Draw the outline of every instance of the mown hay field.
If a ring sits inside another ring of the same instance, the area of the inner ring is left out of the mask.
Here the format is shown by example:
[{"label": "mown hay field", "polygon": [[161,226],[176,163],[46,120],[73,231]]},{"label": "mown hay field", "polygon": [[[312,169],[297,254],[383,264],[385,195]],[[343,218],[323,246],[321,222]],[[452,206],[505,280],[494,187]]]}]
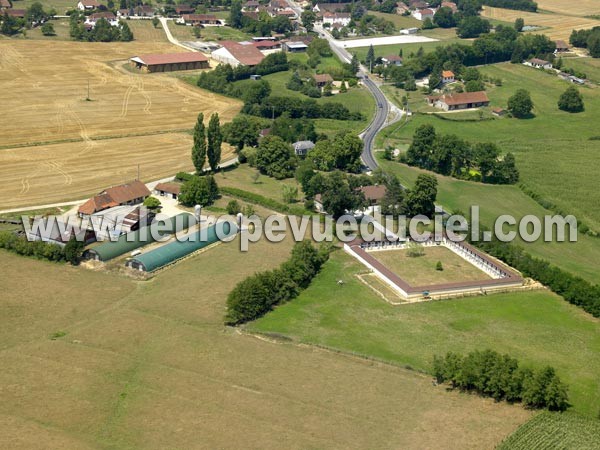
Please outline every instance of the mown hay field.
[{"label": "mown hay field", "polygon": [[[148,282],[135,282],[119,276],[23,258],[0,251],[0,268],[6,278],[1,304],[0,353],[1,374],[0,439],[1,448],[33,448],[43,441],[46,448],[445,448],[492,448],[532,416],[529,411],[432,386],[430,377],[395,367],[310,347],[258,339],[222,327],[226,295],[234,284],[257,270],[271,269],[289,257],[291,242],[271,244],[263,240],[241,255],[236,242],[219,245],[162,272]],[[37,285],[28,282],[31,273],[36,273]]]},{"label": "mown hay field", "polygon": [[533,32],[544,34],[553,39],[560,39],[568,42],[571,32],[575,29],[585,29],[600,25],[600,21],[594,19],[563,14],[555,13],[537,13],[491,7],[485,6],[481,14],[482,17],[499,20],[507,22],[513,22],[518,18],[523,18],[526,25],[543,27],[544,29]]},{"label": "mown hay field", "polygon": [[[237,101],[203,91],[167,74],[138,74],[123,67],[123,61],[136,54],[182,51],[178,47],[161,43],[91,43],[14,40],[1,40],[0,45],[0,82],[3,110],[10,113],[11,120],[4,121],[0,134],[0,157],[2,161],[3,183],[17,183],[10,188],[20,191],[14,198],[2,197],[0,207],[11,205],[25,206],[54,201],[79,198],[81,194],[94,192],[108,184],[119,183],[134,176],[139,163],[144,180],[165,176],[189,166],[190,137],[181,133],[193,129],[198,113],[203,112],[206,117],[218,111],[222,122],[230,121],[242,105]],[[89,81],[90,101],[86,101]],[[99,175],[103,185],[97,183]],[[39,185],[42,190],[32,188]]]},{"label": "mown hay field", "polygon": [[563,0],[537,0],[538,10],[546,10],[567,15],[590,16],[600,14],[600,3],[596,0],[580,0],[576,2],[570,2]]}]

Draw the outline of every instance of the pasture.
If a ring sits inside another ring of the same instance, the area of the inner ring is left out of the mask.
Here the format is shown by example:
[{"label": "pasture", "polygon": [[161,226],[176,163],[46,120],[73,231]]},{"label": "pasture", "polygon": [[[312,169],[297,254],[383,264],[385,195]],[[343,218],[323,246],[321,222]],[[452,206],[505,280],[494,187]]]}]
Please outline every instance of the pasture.
[{"label": "pasture", "polygon": [[[191,448],[199,445],[214,448],[432,448],[491,448],[532,416],[529,411],[433,387],[429,377],[384,364],[304,346],[253,337],[222,327],[225,297],[235,283],[255,271],[270,269],[288,258],[291,242],[270,244],[263,240],[241,255],[235,244],[221,244],[162,272],[149,281],[137,282],[114,275],[28,259],[0,252],[0,268],[5,276],[3,295],[0,341],[2,400],[0,404],[0,448],[36,447],[43,441],[47,448]],[[31,273],[36,273],[36,285],[29,282]]]},{"label": "pasture", "polygon": [[600,366],[600,322],[546,290],[528,291],[392,306],[385,302],[354,275],[366,271],[359,262],[340,250],[333,254],[320,273],[300,296],[250,325],[251,330],[283,334],[303,343],[318,344],[362,355],[366,355],[423,371],[431,370],[432,356],[452,351],[464,354],[473,350],[490,348],[517,358],[525,365],[538,367],[548,365],[555,367],[559,375],[569,386],[569,395],[575,411],[595,417],[600,396],[600,381],[597,376]]},{"label": "pasture", "polygon": [[[466,281],[473,281],[489,279],[488,275],[444,246],[437,247],[423,247],[424,254],[420,256],[410,256],[407,250],[387,250],[370,252],[370,255],[380,262],[410,285],[417,286]],[[443,270],[437,270],[436,266],[438,262],[442,263]]]},{"label": "pasture", "polygon": [[[379,142],[383,145],[405,146],[411,141],[415,128],[424,123],[432,123],[439,133],[455,134],[472,142],[496,142],[503,151],[510,151],[515,155],[522,182],[544,199],[556,205],[559,210],[575,216],[596,231],[600,226],[600,214],[595,206],[600,202],[600,194],[596,188],[596,171],[590,159],[600,148],[600,141],[588,139],[598,134],[588,124],[600,121],[600,92],[596,89],[580,88],[587,110],[579,114],[571,114],[558,110],[557,99],[569,85],[555,76],[521,65],[502,63],[481,68],[483,73],[503,81],[502,87],[487,86],[492,107],[506,107],[507,99],[519,88],[527,89],[531,94],[535,107],[535,118],[522,120],[505,118],[485,121],[459,121],[464,113],[446,115],[450,120],[442,120],[434,115],[416,114],[407,125],[395,125],[384,131]],[[440,184],[439,202],[449,208],[467,211],[471,203],[480,205],[488,223],[498,215],[510,213],[518,217],[528,214],[542,215],[548,213],[515,186],[491,186],[438,177]],[[577,244],[558,245],[543,243],[531,245],[536,252],[563,267],[571,265],[571,271],[594,280],[598,278],[600,247],[598,240],[581,236]],[[415,170],[384,162],[385,167],[409,178],[408,172],[417,173]]]},{"label": "pasture", "polygon": [[537,13],[484,6],[480,16],[485,18],[494,19],[513,23],[518,18],[523,18],[526,25],[543,27],[543,30],[533,31],[533,33],[544,34],[555,40],[561,39],[568,43],[571,32],[575,29],[586,29],[600,25],[600,21],[590,18],[580,17],[581,11],[588,11],[578,3],[576,9],[580,14],[573,14],[573,5],[567,5],[563,1],[562,3],[569,11],[568,13],[538,12]]},{"label": "pasture", "polygon": [[[167,74],[139,74],[121,67],[124,60],[137,54],[181,51],[178,47],[157,42],[106,43],[87,43],[51,41],[3,40],[0,44],[0,87],[4,93],[2,107],[12,115],[0,131],[3,192],[13,192],[15,197],[3,196],[0,207],[34,205],[41,199],[73,199],[84,193],[94,192],[107,184],[119,183],[135,174],[139,163],[144,180],[167,175],[189,166],[190,135],[182,133],[192,129],[200,111],[207,116],[218,111],[223,122],[230,120],[241,108],[240,102],[201,90]],[[86,101],[89,82],[90,101]]]}]

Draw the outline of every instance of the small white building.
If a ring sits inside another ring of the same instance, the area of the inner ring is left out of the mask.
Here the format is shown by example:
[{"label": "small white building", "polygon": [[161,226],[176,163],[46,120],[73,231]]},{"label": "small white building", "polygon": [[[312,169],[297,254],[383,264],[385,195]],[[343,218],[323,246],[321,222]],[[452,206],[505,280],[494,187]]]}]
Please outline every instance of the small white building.
[{"label": "small white building", "polygon": [[297,156],[306,156],[309,151],[313,149],[316,145],[311,141],[308,140],[304,141],[298,141],[293,143],[292,145],[294,149],[294,151]]},{"label": "small white building", "polygon": [[544,69],[552,69],[553,67],[552,63],[548,61],[536,58],[532,58],[532,59],[524,63],[524,64],[535,68]]},{"label": "small white building", "polygon": [[94,27],[97,21],[101,19],[107,20],[111,26],[119,26],[119,21],[115,15],[111,12],[107,11],[108,12],[100,12],[92,14],[86,18],[84,23],[89,26]]},{"label": "small white building", "polygon": [[382,61],[385,66],[392,66],[390,65],[397,66],[402,66],[403,62],[403,58],[397,55],[387,55],[389,56],[382,57]]},{"label": "small white building", "polygon": [[443,84],[452,83],[455,81],[455,75],[452,71],[448,70],[443,70],[442,73],[442,82]]},{"label": "small white building", "polygon": [[435,10],[430,8],[426,8],[422,9],[418,9],[412,12],[412,16],[416,19],[420,21],[424,21],[427,19],[433,20],[435,12]]},{"label": "small white building", "polygon": [[417,34],[418,32],[418,28],[414,27],[410,27],[412,28],[401,29],[400,32],[400,34],[405,35],[410,35]]},{"label": "small white building", "polygon": [[80,0],[77,5],[77,8],[82,11],[88,11],[93,10],[99,7],[101,5],[95,0]]},{"label": "small white building", "polygon": [[351,21],[351,17],[350,13],[334,12],[330,12],[326,11],[323,15],[323,24],[329,24],[330,26],[337,25],[343,27],[347,27]]}]

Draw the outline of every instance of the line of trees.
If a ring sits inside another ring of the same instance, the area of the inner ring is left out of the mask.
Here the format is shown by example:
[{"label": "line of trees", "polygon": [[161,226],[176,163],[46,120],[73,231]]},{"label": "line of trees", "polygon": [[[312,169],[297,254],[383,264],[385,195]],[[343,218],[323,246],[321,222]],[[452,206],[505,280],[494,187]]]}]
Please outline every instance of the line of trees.
[{"label": "line of trees", "polygon": [[298,296],[300,292],[308,287],[311,281],[317,274],[329,256],[329,248],[325,246],[318,248],[314,247],[309,241],[303,241],[295,244],[292,250],[290,259],[274,270],[261,272],[255,274],[238,283],[229,294],[227,300],[227,311],[224,322],[228,325],[238,325],[261,317],[277,305],[287,302]]},{"label": "line of trees", "polygon": [[28,28],[42,24],[42,33],[45,35],[50,35],[54,34],[54,29],[52,24],[47,21],[56,14],[56,10],[52,8],[46,11],[40,2],[33,2],[26,10],[24,18],[11,17],[5,9],[0,17],[2,23],[0,26],[0,34],[11,36],[19,33]]},{"label": "line of trees", "polygon": [[520,34],[512,27],[498,25],[494,33],[486,33],[474,40],[472,47],[457,43],[438,47],[434,51],[426,53],[421,49],[416,52],[406,56],[403,66],[389,66],[383,72],[384,77],[394,82],[397,86],[402,87],[407,81],[422,77],[432,73],[438,74],[443,70],[451,70],[455,73],[459,74],[463,72],[466,66],[470,66],[508,61],[515,63],[520,63],[529,58],[536,57],[550,60],[554,59],[555,42],[544,35],[530,34]]},{"label": "line of trees", "polygon": [[214,172],[218,170],[221,159],[222,146],[223,136],[221,130],[219,117],[218,113],[213,113],[210,118],[208,128],[204,126],[204,117],[203,113],[199,113],[193,132],[193,145],[191,154],[193,163],[196,170],[196,174],[200,175],[204,174],[204,167],[207,160],[211,171]]},{"label": "line of trees", "polygon": [[63,246],[54,243],[50,243],[42,241],[29,241],[25,236],[17,234],[11,231],[2,231],[0,234],[0,247],[19,255],[32,257],[57,262],[69,262],[74,265],[78,264],[84,248],[84,243],[80,242],[73,238]]},{"label": "line of trees", "polygon": [[570,43],[576,47],[587,48],[591,56],[595,58],[600,58],[600,26],[589,29],[579,30],[573,30],[573,31],[570,37]]},{"label": "line of trees", "polygon": [[464,356],[450,352],[444,357],[434,355],[433,364],[433,372],[438,383],[450,383],[452,387],[465,391],[471,391],[483,396],[494,398],[496,401],[521,402],[527,407],[537,409],[547,409],[553,411],[564,411],[570,406],[568,400],[567,387],[556,374],[554,368],[547,366],[541,369],[531,369],[520,366],[518,360],[488,349],[483,351],[475,351]]},{"label": "line of trees", "polygon": [[501,159],[499,148],[493,143],[479,143],[473,144],[461,139],[455,135],[445,135],[437,134],[434,127],[428,123],[418,127],[413,136],[413,140],[403,160],[407,164],[436,172],[447,176],[492,184],[515,184],[519,178],[519,173],[516,167],[514,156],[509,152]]},{"label": "line of trees", "polygon": [[486,6],[518,10],[533,12],[536,12],[538,7],[537,3],[531,0],[481,0],[481,4]]}]

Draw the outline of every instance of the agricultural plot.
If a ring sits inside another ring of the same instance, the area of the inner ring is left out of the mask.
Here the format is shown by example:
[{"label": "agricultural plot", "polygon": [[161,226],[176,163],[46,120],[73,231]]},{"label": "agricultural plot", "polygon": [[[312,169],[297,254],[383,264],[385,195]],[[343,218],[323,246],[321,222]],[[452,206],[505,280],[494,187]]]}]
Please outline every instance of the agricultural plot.
[{"label": "agricultural plot", "polygon": [[537,0],[538,8],[540,10],[550,11],[561,14],[569,15],[582,16],[582,17],[600,14],[600,4],[595,0],[581,0],[575,3],[570,3],[563,0]]},{"label": "agricultural plot", "polygon": [[[16,197],[2,197],[1,206],[34,204],[43,196],[66,199],[99,190],[93,179],[102,178],[102,182],[119,183],[132,178],[137,164],[148,169],[144,179],[160,174],[164,176],[189,166],[189,157],[184,150],[190,148],[190,137],[181,133],[192,128],[200,111],[207,116],[218,111],[222,121],[229,121],[239,110],[240,102],[197,89],[172,76],[160,74],[145,75],[131,72],[122,67],[122,61],[138,53],[175,52],[183,49],[162,43],[135,43],[91,44],[73,42],[27,41],[0,41],[0,86],[3,92],[3,108],[11,113],[11,121],[6,121],[0,132],[3,183],[10,181],[17,184],[8,191],[18,191]],[[38,155],[46,155],[50,160],[40,159]],[[90,101],[86,101],[88,82]],[[90,183],[85,190],[84,183]],[[104,171],[110,167],[112,172]]]},{"label": "agricultural plot", "polygon": [[[4,312],[0,334],[2,401],[0,405],[0,448],[36,446],[42,439],[51,448],[191,448],[200,444],[212,448],[434,448],[491,448],[532,416],[523,409],[432,387],[430,378],[402,369],[290,343],[275,343],[222,329],[225,297],[235,283],[257,270],[271,269],[288,257],[292,243],[269,244],[263,240],[245,254],[240,254],[235,243],[220,245],[168,269],[147,282],[137,283],[121,277],[23,258],[0,251],[0,268],[6,277],[5,292],[19,295],[4,295],[0,301]],[[26,281],[34,271],[44,291]]]},{"label": "agricultural plot", "polygon": [[553,413],[545,412],[535,416],[499,445],[496,450],[527,450],[557,448],[585,450],[594,450],[599,448],[598,437],[600,435],[600,421],[566,413]]},{"label": "agricultural plot", "polygon": [[308,289],[302,292],[300,296],[250,325],[252,330],[283,334],[300,342],[318,344],[363,355],[367,355],[420,370],[430,371],[433,356],[451,351],[464,354],[474,350],[493,349],[519,359],[523,365],[532,367],[553,366],[563,381],[568,384],[570,400],[576,412],[595,417],[600,396],[600,381],[597,376],[600,366],[600,322],[546,290],[529,291],[391,306],[354,275],[366,272],[363,265],[339,250],[330,259]]},{"label": "agricultural plot", "polygon": [[[482,17],[500,20],[506,22],[513,22],[518,18],[523,18],[527,26],[538,26],[544,28],[543,30],[533,32],[545,34],[553,39],[560,39],[568,42],[571,32],[575,29],[585,29],[600,25],[600,21],[571,14],[547,13],[537,13],[514,10],[484,6],[482,13]],[[569,4],[562,3],[567,8],[571,9]],[[580,6],[576,6],[578,11],[583,11]]]},{"label": "agricultural plot", "polygon": [[[488,275],[444,246],[437,247],[423,247],[423,255],[410,257],[407,250],[388,250],[371,252],[370,255],[382,263],[386,267],[412,286],[417,286],[466,281],[474,281],[490,279]],[[435,268],[439,261],[442,265],[442,271]]]}]

